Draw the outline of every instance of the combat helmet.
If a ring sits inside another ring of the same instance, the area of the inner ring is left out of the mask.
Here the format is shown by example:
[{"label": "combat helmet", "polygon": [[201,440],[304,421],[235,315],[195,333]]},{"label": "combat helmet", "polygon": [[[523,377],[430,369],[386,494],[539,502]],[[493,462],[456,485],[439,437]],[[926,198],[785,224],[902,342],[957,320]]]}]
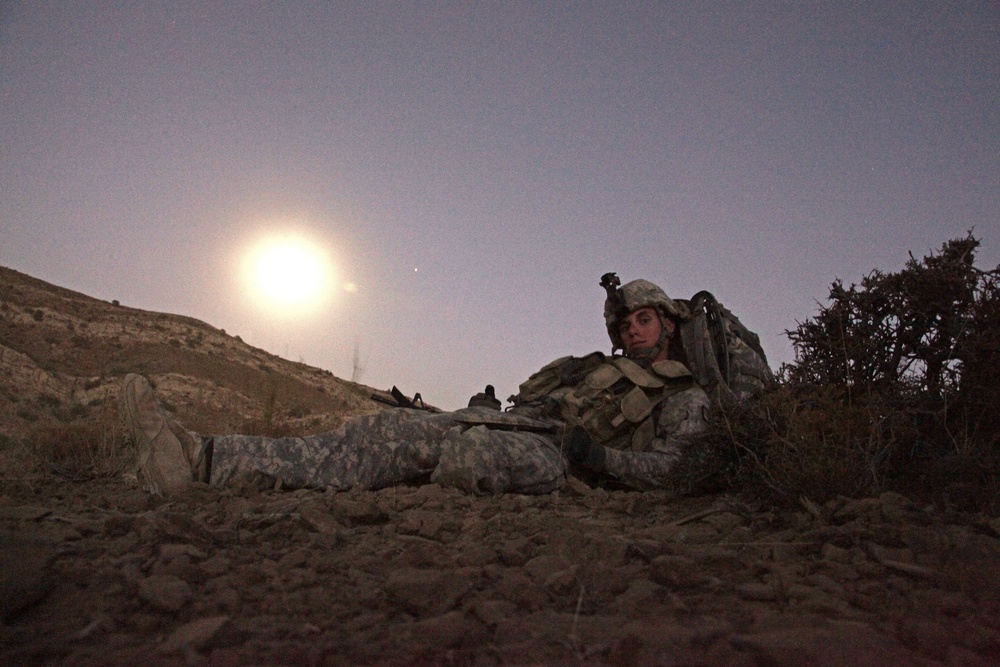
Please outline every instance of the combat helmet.
[{"label": "combat helmet", "polygon": [[[646,307],[654,308],[662,319],[668,317],[680,322],[690,318],[690,313],[686,306],[668,297],[664,290],[655,284],[645,279],[632,280],[619,288],[620,280],[614,272],[603,275],[600,285],[607,291],[604,309],[604,315],[608,334],[613,346],[613,352],[624,347],[619,331],[622,319],[635,310]],[[662,337],[666,337],[665,330]]]}]

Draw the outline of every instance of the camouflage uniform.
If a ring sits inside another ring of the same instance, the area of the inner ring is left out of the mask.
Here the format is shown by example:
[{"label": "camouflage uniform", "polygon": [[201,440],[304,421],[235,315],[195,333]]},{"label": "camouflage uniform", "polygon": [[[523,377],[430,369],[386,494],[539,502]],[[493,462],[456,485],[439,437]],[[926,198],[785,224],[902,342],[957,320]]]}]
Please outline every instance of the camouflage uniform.
[{"label": "camouflage uniform", "polygon": [[[517,411],[554,420],[567,426],[580,425],[606,450],[606,458],[597,478],[612,480],[633,488],[664,488],[668,474],[680,458],[684,442],[705,429],[709,399],[684,365],[676,361],[655,362],[644,368],[627,358],[594,353],[582,358],[565,357],[548,364],[522,384],[517,395],[512,398]],[[591,478],[587,471],[573,469],[572,473]]]},{"label": "camouflage uniform", "polygon": [[[679,345],[668,345],[666,329],[654,349],[635,351],[632,359],[595,353],[582,358],[565,357],[547,365],[522,385],[510,412],[500,412],[491,388],[470,400],[470,407],[447,414],[408,409],[394,409],[350,419],[335,432],[306,437],[275,439],[237,435],[212,438],[211,483],[218,485],[240,482],[279,484],[290,488],[375,489],[401,483],[434,482],[476,493],[546,493],[561,487],[569,471],[609,479],[636,489],[664,488],[668,474],[680,458],[684,441],[705,429],[709,399],[685,365]],[[662,315],[680,323],[690,316],[686,306],[672,300],[656,285],[640,279],[610,292],[605,307],[606,327],[615,349],[623,347],[619,332],[620,318],[641,307],[652,306]],[[602,456],[601,467],[568,471],[565,434],[573,426],[583,430]],[[658,352],[665,348],[682,356],[654,362]]]},{"label": "camouflage uniform", "polygon": [[666,479],[681,457],[683,444],[692,437],[704,431],[707,425],[706,416],[709,406],[709,399],[703,390],[695,385],[666,399],[662,405],[654,438],[645,451],[638,451],[608,448],[604,475],[629,487],[640,489],[664,488]]},{"label": "camouflage uniform", "polygon": [[211,485],[249,483],[256,486],[273,485],[278,479],[285,488],[376,489],[400,483],[436,482],[478,494],[511,492],[544,493],[557,489],[565,480],[565,468],[561,454],[552,440],[534,432],[491,430],[471,423],[494,418],[498,411],[474,406],[446,414],[400,408],[348,419],[337,431],[300,438],[269,438],[257,436],[230,435],[212,437]]},{"label": "camouflage uniform", "polygon": [[[568,468],[561,451],[561,427],[567,422],[549,411],[541,412],[536,404],[519,406],[505,413],[483,407],[465,408],[448,414],[409,409],[388,409],[375,414],[351,418],[334,432],[299,438],[273,438],[237,435],[212,437],[210,484],[219,485],[248,483],[258,487],[279,484],[285,488],[375,489],[402,483],[435,482],[476,494],[515,493],[548,493],[564,484]],[[701,389],[689,383],[660,404],[652,438],[640,451],[612,449],[617,445],[610,442],[604,475],[634,488],[658,488],[679,457],[682,439],[703,429],[708,399]],[[574,388],[565,386],[554,402],[562,400]]]}]

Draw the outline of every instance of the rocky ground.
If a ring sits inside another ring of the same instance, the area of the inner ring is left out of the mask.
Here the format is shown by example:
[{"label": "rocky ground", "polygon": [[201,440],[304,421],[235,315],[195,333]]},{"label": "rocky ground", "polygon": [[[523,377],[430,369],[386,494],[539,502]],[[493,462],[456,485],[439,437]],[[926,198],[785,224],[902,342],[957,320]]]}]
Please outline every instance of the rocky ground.
[{"label": "rocky ground", "polygon": [[473,497],[434,485],[347,493],[229,491],[200,486],[181,498],[151,498],[128,479],[75,483],[53,480],[8,485],[0,499],[0,613],[0,660],[3,664],[118,665],[438,665],[988,665],[1000,663],[1000,519],[919,508],[895,494],[784,511],[748,507],[732,496],[669,499],[656,493],[612,492],[574,487],[546,496]]}]

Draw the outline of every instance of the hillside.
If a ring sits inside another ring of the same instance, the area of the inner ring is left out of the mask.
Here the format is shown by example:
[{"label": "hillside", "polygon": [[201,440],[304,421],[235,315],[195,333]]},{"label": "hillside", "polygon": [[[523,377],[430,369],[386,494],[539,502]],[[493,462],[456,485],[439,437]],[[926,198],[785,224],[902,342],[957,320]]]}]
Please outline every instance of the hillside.
[{"label": "hillside", "polygon": [[193,485],[189,492],[165,498],[141,490],[124,447],[112,448],[102,474],[59,462],[60,453],[104,438],[124,373],[142,371],[181,420],[201,431],[323,431],[351,415],[385,407],[369,398],[372,389],[263,352],[202,322],[101,301],[0,268],[0,641],[0,665],[440,665],[490,667],[504,665],[716,665],[734,667],[893,665],[983,667],[1000,663],[1000,517],[919,504],[898,493],[817,503],[803,497],[798,508],[771,507],[731,493],[683,497],[671,492],[592,489],[578,480],[551,494],[475,496],[434,484],[341,492]]},{"label": "hillside", "polygon": [[374,411],[385,406],[369,399],[374,389],[335,377],[331,372],[287,360],[248,345],[238,337],[190,317],[146,311],[100,300],[43,281],[5,267],[0,267],[0,439],[18,440],[43,425],[92,417],[115,399],[121,379],[129,372],[143,373],[156,385],[160,398],[188,425],[199,432],[270,431],[317,432],[335,427],[348,415]]}]

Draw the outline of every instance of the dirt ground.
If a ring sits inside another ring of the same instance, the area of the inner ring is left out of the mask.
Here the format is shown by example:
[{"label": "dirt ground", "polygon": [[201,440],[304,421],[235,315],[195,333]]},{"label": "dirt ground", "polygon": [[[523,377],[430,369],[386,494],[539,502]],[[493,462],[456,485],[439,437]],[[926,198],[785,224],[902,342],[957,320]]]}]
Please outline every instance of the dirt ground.
[{"label": "dirt ground", "polygon": [[748,507],[732,496],[669,499],[661,494],[567,488],[547,496],[474,497],[432,485],[346,493],[229,491],[198,486],[184,498],[150,498],[132,480],[77,483],[53,480],[15,485],[0,496],[0,662],[9,665],[833,665],[988,665],[1000,663],[1000,519],[919,508],[896,494],[782,511]]}]

